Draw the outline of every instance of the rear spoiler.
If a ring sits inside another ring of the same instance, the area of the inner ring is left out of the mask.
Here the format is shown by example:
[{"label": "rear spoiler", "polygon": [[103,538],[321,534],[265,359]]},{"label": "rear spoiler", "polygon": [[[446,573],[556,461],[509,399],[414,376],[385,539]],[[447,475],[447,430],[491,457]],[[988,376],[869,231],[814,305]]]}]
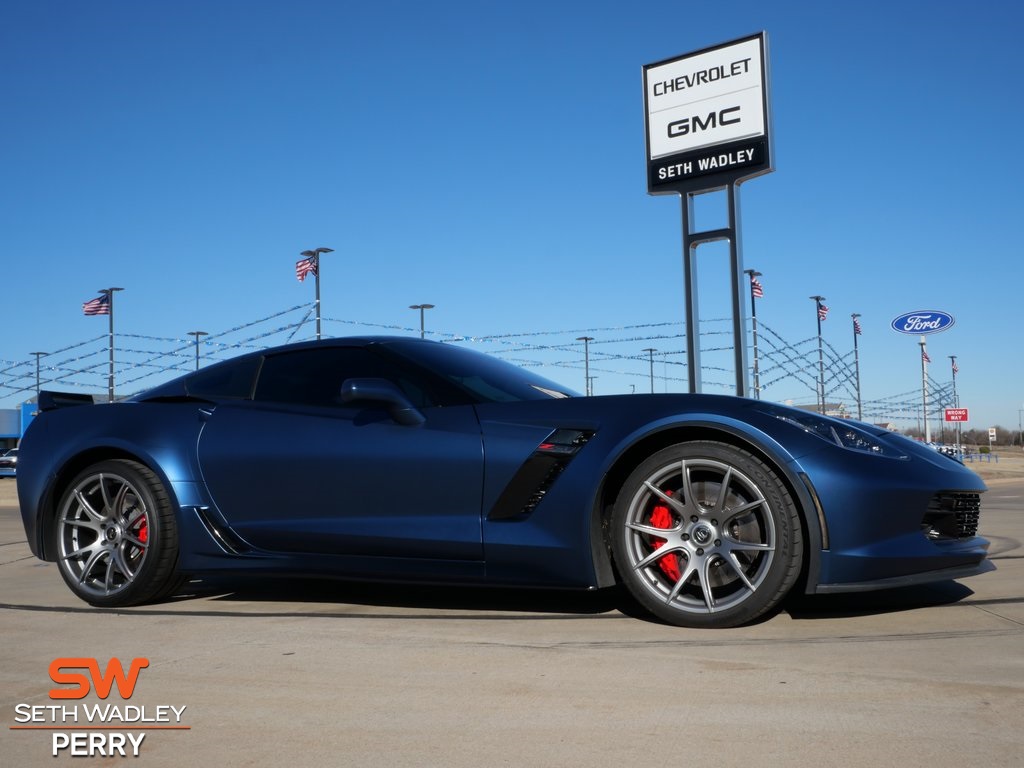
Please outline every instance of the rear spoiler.
[{"label": "rear spoiler", "polygon": [[75,393],[59,392],[42,390],[39,395],[38,404],[38,411],[48,411],[66,407],[84,405],[91,405],[95,403],[94,395]]}]

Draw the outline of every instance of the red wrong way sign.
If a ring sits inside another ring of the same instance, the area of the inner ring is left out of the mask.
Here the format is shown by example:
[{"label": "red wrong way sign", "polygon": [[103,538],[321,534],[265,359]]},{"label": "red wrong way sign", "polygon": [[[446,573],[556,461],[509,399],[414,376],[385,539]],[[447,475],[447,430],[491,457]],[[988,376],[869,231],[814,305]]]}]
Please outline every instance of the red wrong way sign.
[{"label": "red wrong way sign", "polygon": [[945,408],[945,422],[968,422],[968,408]]}]

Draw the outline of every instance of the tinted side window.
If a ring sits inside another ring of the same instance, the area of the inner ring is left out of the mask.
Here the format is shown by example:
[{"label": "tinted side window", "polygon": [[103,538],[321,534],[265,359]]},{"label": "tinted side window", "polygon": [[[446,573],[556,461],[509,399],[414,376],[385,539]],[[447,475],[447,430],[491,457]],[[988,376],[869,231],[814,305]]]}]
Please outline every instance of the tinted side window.
[{"label": "tinted side window", "polygon": [[351,378],[384,378],[398,385],[416,407],[427,407],[433,404],[432,399],[410,376],[388,361],[362,347],[328,347],[288,352],[266,357],[260,372],[254,399],[258,401],[288,403],[320,407],[336,407],[344,405],[340,399],[340,390],[344,381]]},{"label": "tinted side window", "polygon": [[189,395],[216,399],[225,398],[245,399],[251,396],[254,380],[261,361],[258,356],[217,365],[197,373],[187,379],[186,390]]}]

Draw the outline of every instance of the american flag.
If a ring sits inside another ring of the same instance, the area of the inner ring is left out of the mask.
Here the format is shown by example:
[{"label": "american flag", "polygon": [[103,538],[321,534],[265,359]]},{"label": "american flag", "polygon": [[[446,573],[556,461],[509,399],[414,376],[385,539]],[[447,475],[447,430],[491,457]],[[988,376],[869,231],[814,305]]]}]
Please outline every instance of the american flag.
[{"label": "american flag", "polygon": [[822,321],[826,320],[827,315],[830,309],[825,305],[819,302],[817,305],[817,310],[818,320]]},{"label": "american flag", "polygon": [[296,277],[302,283],[308,274],[317,275],[317,265],[315,256],[296,261]]},{"label": "american flag", "polygon": [[931,363],[931,360],[925,349],[922,346],[922,358],[925,363]]},{"label": "american flag", "polygon": [[858,319],[854,317],[853,322],[853,327],[855,335],[862,335],[862,330],[861,325]]},{"label": "american flag", "polygon": [[952,370],[953,374],[959,373],[959,369],[955,359],[952,362]]},{"label": "american flag", "polygon": [[88,316],[93,315],[110,315],[110,297],[108,293],[83,303],[82,307],[84,315]]},{"label": "american flag", "polygon": [[762,285],[755,276],[751,275],[751,279],[752,293],[753,297],[758,298],[763,298],[764,294]]}]

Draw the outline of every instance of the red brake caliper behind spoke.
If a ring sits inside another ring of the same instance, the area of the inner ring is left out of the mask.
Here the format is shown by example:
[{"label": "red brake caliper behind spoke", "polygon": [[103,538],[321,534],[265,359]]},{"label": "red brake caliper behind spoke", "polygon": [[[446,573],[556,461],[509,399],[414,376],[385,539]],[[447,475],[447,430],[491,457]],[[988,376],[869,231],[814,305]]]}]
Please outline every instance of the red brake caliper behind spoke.
[{"label": "red brake caliper behind spoke", "polygon": [[137,537],[140,542],[146,543],[148,539],[148,518],[143,514],[138,530]]},{"label": "red brake caliper behind spoke", "polygon": [[[658,566],[673,582],[677,582],[681,577],[681,572],[678,553],[673,552],[667,554],[658,561]],[[655,528],[668,529],[673,527],[673,519],[668,507],[660,503],[651,511],[650,524]],[[652,542],[655,549],[659,549],[665,544],[666,540],[653,537]],[[672,491],[666,491],[666,495],[671,496]]]}]

